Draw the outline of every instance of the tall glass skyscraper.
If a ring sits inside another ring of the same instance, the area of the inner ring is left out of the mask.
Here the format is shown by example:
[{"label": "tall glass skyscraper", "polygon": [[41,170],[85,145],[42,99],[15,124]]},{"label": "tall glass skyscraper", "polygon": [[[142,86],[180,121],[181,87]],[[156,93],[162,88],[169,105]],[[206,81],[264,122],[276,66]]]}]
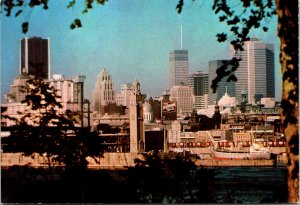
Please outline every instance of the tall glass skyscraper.
[{"label": "tall glass skyscraper", "polygon": [[236,83],[236,98],[238,102],[241,102],[241,93],[244,88],[248,93],[248,103],[255,103],[255,99],[263,97],[275,97],[275,87],[274,64],[274,48],[273,44],[266,44],[262,42],[257,38],[253,38],[249,41],[245,42],[244,51],[236,53],[232,46],[230,46],[230,58],[235,56],[242,59],[239,67],[235,73],[238,80]]},{"label": "tall glass skyscraper", "polygon": [[189,72],[188,59],[188,50],[173,50],[175,51],[171,51],[169,57],[169,62],[170,80],[170,85],[169,83],[170,90],[173,86],[180,85],[187,85],[188,76]]},{"label": "tall glass skyscraper", "polygon": [[193,101],[194,105],[193,109],[203,109],[207,108],[208,102],[208,74],[204,73],[201,71],[197,71],[189,76],[188,81],[188,85],[192,88],[192,92],[194,99]]},{"label": "tall glass skyscraper", "polygon": [[31,38],[25,38],[21,39],[20,60],[20,74],[26,73],[27,74],[32,75],[39,78],[46,79],[50,80],[50,46],[49,39],[43,39],[39,37],[33,37]]}]

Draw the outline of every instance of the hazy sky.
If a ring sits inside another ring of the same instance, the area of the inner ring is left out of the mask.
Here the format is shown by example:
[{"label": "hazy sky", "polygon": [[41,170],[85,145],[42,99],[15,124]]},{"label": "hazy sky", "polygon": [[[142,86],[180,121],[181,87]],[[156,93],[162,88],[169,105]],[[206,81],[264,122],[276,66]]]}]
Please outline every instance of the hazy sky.
[{"label": "hazy sky", "polygon": [[[24,14],[17,18],[13,16],[8,18],[2,15],[1,20],[1,94],[3,103],[3,95],[9,91],[9,86],[19,73],[19,60],[20,38],[36,36],[50,38],[51,62],[51,76],[58,73],[63,74],[67,77],[72,77],[79,74],[86,75],[85,88],[85,97],[92,100],[92,90],[94,89],[96,77],[102,69],[106,68],[113,78],[115,89],[119,92],[121,83],[132,82],[136,77],[141,83],[142,92],[152,96],[159,96],[169,86],[169,51],[180,48],[180,25],[183,24],[183,49],[189,50],[189,65],[190,73],[197,70],[208,71],[208,60],[227,59],[229,55],[229,42],[220,44],[216,40],[215,34],[228,30],[226,25],[219,23],[218,18],[210,8],[213,1],[201,0],[191,1],[185,0],[183,12],[179,15],[176,10],[177,0],[111,0],[103,6],[97,5],[86,14],[81,14],[82,7],[79,3],[75,8],[67,9],[67,1],[52,0],[49,4],[49,10],[45,11],[41,8],[27,9]],[[265,22],[270,28],[267,33],[256,31],[251,34],[261,38],[264,43],[275,43],[276,100],[281,98],[281,80],[279,60],[279,41],[276,34],[277,17],[273,17],[270,22]],[[83,25],[82,28],[73,30],[69,29],[70,24],[76,18],[80,18]],[[25,36],[21,30],[22,21],[30,21],[29,31]]]}]

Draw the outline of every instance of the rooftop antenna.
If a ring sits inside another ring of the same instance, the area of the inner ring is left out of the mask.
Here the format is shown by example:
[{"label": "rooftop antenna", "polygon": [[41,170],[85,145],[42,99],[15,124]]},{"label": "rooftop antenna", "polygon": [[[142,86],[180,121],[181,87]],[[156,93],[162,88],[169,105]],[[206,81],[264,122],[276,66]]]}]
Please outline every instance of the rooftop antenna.
[{"label": "rooftop antenna", "polygon": [[181,25],[181,50],[182,48],[182,23]]}]

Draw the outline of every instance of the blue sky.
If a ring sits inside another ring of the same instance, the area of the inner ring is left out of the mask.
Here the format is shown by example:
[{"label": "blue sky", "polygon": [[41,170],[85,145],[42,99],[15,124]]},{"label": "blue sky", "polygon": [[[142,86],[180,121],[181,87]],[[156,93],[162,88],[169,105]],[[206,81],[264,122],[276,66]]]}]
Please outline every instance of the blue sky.
[{"label": "blue sky", "polygon": [[[111,0],[103,6],[97,5],[86,14],[81,14],[82,5],[78,4],[75,8],[67,9],[67,1],[52,0],[49,4],[49,10],[46,11],[40,8],[28,9],[17,18],[1,16],[1,99],[3,103],[3,95],[9,91],[9,86],[18,74],[19,70],[19,60],[20,38],[38,36],[45,38],[50,38],[51,62],[51,76],[59,72],[67,77],[72,77],[79,74],[86,75],[85,88],[85,97],[92,100],[92,90],[94,89],[96,77],[102,69],[106,68],[113,78],[116,90],[119,91],[121,83],[132,82],[136,77],[141,83],[142,92],[152,96],[159,96],[169,85],[169,51],[180,48],[180,25],[183,24],[183,49],[189,50],[189,65],[190,73],[197,70],[208,71],[208,60],[227,59],[229,55],[229,42],[219,44],[214,36],[219,32],[228,31],[226,25],[219,23],[218,18],[211,9],[211,1],[196,0],[195,2],[186,0],[183,11],[180,15],[175,10],[178,0],[157,1],[151,0]],[[269,22],[265,22],[270,28],[267,34],[256,30],[251,35],[259,37],[266,43],[273,43],[275,47],[276,100],[281,99],[281,79],[279,59],[279,42],[276,32],[277,20],[274,16]],[[73,30],[69,29],[70,24],[76,18],[80,18],[83,25],[82,28]],[[23,34],[21,30],[22,21],[30,21],[30,27],[28,34]]]}]

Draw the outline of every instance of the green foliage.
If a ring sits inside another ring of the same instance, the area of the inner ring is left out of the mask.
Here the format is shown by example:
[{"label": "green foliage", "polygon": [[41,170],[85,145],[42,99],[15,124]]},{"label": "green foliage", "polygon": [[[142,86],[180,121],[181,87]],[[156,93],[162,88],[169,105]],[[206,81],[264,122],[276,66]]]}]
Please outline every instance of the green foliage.
[{"label": "green foliage", "polygon": [[[11,16],[12,13],[15,12],[14,15],[15,17],[19,17],[26,8],[27,7],[31,8],[32,9],[39,7],[40,7],[45,10],[49,10],[48,4],[49,0],[30,0],[28,4],[25,0],[2,0],[4,1],[0,1],[1,3],[1,14],[2,12],[2,7],[7,16]],[[88,13],[89,10],[94,8],[94,3],[98,4],[99,5],[104,5],[109,0],[84,0],[84,5],[85,5],[82,11],[83,14]],[[74,29],[82,27],[82,23],[81,23],[80,19],[76,18],[70,25],[70,29]],[[27,21],[22,23],[22,31],[23,33],[27,33],[29,28],[29,21],[28,23]],[[74,8],[77,2],[76,0],[70,0],[66,8]]]},{"label": "green foliage", "polygon": [[74,21],[70,26],[71,29],[79,28],[82,27],[81,21],[79,19],[75,19]]},{"label": "green foliage", "polygon": [[[262,27],[263,32],[267,32],[268,28],[266,26],[262,26],[263,22],[267,20],[276,14],[275,4],[272,0],[263,1],[265,0],[240,0],[238,6],[234,6],[230,5],[231,2],[224,0],[215,0],[212,8],[219,17],[220,22],[225,22],[230,28],[231,35],[228,39],[228,34],[222,33],[217,34],[217,40],[220,42],[224,42],[229,39],[233,39],[230,42],[237,54],[241,51],[243,51],[244,42],[250,40],[249,34],[250,30],[256,29]],[[233,81],[235,82],[238,80],[234,73],[237,69],[239,67],[239,63],[241,59],[241,56],[236,58],[232,58],[229,62],[222,65],[217,71],[217,76],[213,81],[211,87],[215,93],[219,82],[225,77],[227,77],[227,82]],[[236,5],[239,2],[235,2]]]},{"label": "green foliage", "polygon": [[58,164],[64,165],[68,168],[77,167],[85,168],[88,164],[87,157],[92,157],[97,163],[97,159],[102,153],[101,142],[96,133],[90,132],[88,128],[84,129],[79,129],[74,126],[75,120],[74,114],[69,110],[65,112],[61,111],[62,105],[56,100],[60,98],[57,94],[55,89],[46,82],[40,79],[32,79],[27,82],[28,86],[26,91],[27,95],[23,103],[26,103],[28,108],[23,113],[19,113],[20,118],[16,119],[17,124],[14,128],[8,141],[8,145],[7,149],[12,152],[23,152],[25,156],[29,156],[34,157],[35,153],[43,157],[50,169],[54,166]]},{"label": "green foliage", "polygon": [[179,14],[183,11],[182,10],[184,4],[184,0],[179,0],[177,5],[176,8],[176,9]]},{"label": "green foliage", "polygon": [[142,203],[188,203],[211,202],[212,200],[209,195],[210,183],[213,178],[213,173],[207,170],[197,168],[191,159],[183,157],[178,155],[172,158],[164,158],[164,156],[156,155],[150,155],[144,154],[145,160],[136,159],[135,162],[136,163],[135,167],[129,170],[130,183],[134,185],[137,193],[137,202]]}]

